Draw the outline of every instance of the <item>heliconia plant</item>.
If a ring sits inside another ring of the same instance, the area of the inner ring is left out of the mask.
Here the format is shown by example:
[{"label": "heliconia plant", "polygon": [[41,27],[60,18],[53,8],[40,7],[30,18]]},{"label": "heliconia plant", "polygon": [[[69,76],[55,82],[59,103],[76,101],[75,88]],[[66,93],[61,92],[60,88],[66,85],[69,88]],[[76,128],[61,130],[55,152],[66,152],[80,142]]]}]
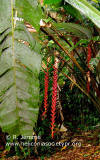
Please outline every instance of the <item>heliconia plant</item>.
[{"label": "heliconia plant", "polygon": [[[91,59],[91,55],[92,53],[90,44],[88,44],[88,49],[87,62],[88,68],[90,68],[90,64],[89,63]],[[88,71],[87,74],[87,91],[89,94],[90,88],[90,71]]]},{"label": "heliconia plant", "polygon": [[42,119],[46,116],[48,104],[48,90],[49,78],[49,74],[48,70],[50,69],[47,68],[46,72],[45,70],[44,83],[44,110],[42,114]]},{"label": "heliconia plant", "polygon": [[56,66],[53,66],[54,71],[53,72],[53,79],[52,92],[52,99],[51,112],[51,134],[52,138],[54,138],[54,134],[55,130],[54,132],[55,124],[56,110],[56,106],[57,92],[57,76],[58,78],[57,74],[58,70]]}]

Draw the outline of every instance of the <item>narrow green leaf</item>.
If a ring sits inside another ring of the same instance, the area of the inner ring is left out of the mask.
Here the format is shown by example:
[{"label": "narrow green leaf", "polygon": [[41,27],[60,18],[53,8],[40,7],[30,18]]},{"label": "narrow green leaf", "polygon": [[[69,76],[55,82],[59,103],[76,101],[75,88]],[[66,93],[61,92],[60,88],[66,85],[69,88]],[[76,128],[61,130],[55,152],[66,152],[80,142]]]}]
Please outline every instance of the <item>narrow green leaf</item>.
[{"label": "narrow green leaf", "polygon": [[79,20],[83,20],[83,15],[75,8],[74,8],[69,4],[65,5],[64,4],[64,8],[67,12],[69,14],[73,17],[74,17]]},{"label": "narrow green leaf", "polygon": [[91,38],[92,36],[92,35],[91,31],[87,28],[80,26],[82,25],[71,23],[54,23],[54,25],[56,28],[56,29],[64,32],[68,32],[72,33],[77,36],[79,37],[86,38]]},{"label": "narrow green leaf", "polygon": [[65,0],[65,1],[77,9],[81,12],[87,17],[96,25],[100,28],[100,11],[99,11],[88,2],[85,0]]}]

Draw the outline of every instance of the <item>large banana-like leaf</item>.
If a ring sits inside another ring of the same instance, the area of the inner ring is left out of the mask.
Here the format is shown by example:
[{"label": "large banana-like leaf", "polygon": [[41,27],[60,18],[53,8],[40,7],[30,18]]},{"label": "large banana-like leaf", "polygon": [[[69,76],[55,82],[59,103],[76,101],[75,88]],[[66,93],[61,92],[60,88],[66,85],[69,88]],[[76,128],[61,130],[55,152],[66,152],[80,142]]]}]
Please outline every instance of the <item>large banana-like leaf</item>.
[{"label": "large banana-like leaf", "polygon": [[88,2],[85,0],[65,0],[65,1],[77,9],[81,12],[87,17],[90,19],[91,19],[92,22],[100,28],[100,11],[99,11]]},{"label": "large banana-like leaf", "polygon": [[33,129],[34,126],[37,121],[38,112],[39,106],[38,108],[39,92],[39,85],[38,76],[40,68],[41,60],[39,53],[37,53],[34,50],[35,45],[36,47],[36,42],[22,22],[17,22],[15,29],[14,30],[13,7],[13,0],[11,2],[6,0],[0,0],[0,127],[1,125],[3,131],[9,133],[10,135],[14,134],[18,136],[19,135],[32,135]]}]

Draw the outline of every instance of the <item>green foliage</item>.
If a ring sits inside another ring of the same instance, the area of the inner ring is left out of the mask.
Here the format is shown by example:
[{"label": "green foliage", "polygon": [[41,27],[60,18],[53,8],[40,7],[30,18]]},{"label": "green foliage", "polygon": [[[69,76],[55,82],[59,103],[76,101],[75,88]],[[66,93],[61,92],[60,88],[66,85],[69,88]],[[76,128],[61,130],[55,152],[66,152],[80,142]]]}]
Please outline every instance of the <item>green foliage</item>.
[{"label": "green foliage", "polygon": [[68,14],[69,14],[73,17],[74,17],[78,20],[83,20],[83,15],[75,8],[74,8],[69,4],[65,5],[64,4],[64,8]]},{"label": "green foliage", "polygon": [[24,18],[24,20],[28,22],[33,26],[34,26],[36,30],[39,30],[40,26],[40,21],[42,17],[42,12],[41,8],[37,2],[36,0],[23,0],[19,1],[21,0],[16,0],[16,5],[18,13],[19,16],[23,18]]},{"label": "green foliage", "polygon": [[100,28],[100,12],[88,2],[85,0],[64,0],[71,5],[82,13],[87,17],[96,25]]},{"label": "green foliage", "polygon": [[44,4],[51,4],[49,5],[53,4],[56,4],[62,1],[63,0],[44,0]]},{"label": "green foliage", "polygon": [[[10,1],[2,0],[0,2],[0,15],[0,54],[1,52],[0,59],[0,127],[1,125],[3,131],[8,133],[11,135],[32,135],[33,131],[33,127],[37,121],[38,112],[39,106],[38,108],[39,94],[39,85],[38,76],[40,68],[41,60],[41,58],[39,54],[34,51],[34,47],[36,43],[35,39],[30,34],[27,29],[21,21],[17,23],[15,29],[13,25],[14,24],[13,19],[14,19],[13,14],[13,3],[10,3]],[[3,14],[7,16],[3,17]],[[12,18],[12,24],[11,21],[11,16]]]},{"label": "green foliage", "polygon": [[97,125],[100,121],[99,113],[97,111],[91,102],[84,94],[80,93],[79,89],[74,86],[74,87],[71,91],[69,88],[69,83],[70,83],[68,80],[67,82],[63,87],[62,91],[61,92],[61,98],[63,106],[63,111],[65,119],[64,123],[72,130],[77,131],[77,128],[80,128],[82,130],[92,129],[93,127],[93,126]]},{"label": "green foliage", "polygon": [[5,0],[0,0],[0,33],[1,33],[11,26],[11,9],[8,8],[11,8],[11,3],[9,0],[8,2]]},{"label": "green foliage", "polygon": [[96,57],[91,59],[90,63],[91,65],[92,66],[98,67],[96,66],[99,64],[100,60],[100,51],[99,51]]},{"label": "green foliage", "polygon": [[85,27],[80,26],[82,25],[71,23],[55,23],[54,25],[58,31],[59,30],[65,32],[72,33],[76,36],[78,36],[82,38],[82,39],[86,38],[84,39],[88,38],[91,38],[92,36],[92,34],[90,30]]}]

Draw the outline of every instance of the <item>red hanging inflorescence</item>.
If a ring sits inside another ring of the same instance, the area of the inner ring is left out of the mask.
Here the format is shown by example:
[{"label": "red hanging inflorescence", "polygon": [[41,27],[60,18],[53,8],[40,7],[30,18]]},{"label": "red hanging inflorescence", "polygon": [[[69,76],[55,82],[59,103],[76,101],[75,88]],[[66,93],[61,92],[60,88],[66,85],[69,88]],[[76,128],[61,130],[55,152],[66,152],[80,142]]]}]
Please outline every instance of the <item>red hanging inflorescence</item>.
[{"label": "red hanging inflorescence", "polygon": [[[89,63],[91,59],[92,52],[91,49],[90,44],[88,44],[88,53],[87,60],[88,68],[90,68],[90,64]],[[90,88],[90,71],[88,71],[87,74],[87,91],[89,94]]]},{"label": "red hanging inflorescence", "polygon": [[55,124],[56,110],[56,106],[57,92],[57,74],[58,70],[54,65],[53,67],[54,71],[53,72],[53,80],[52,93],[52,99],[51,112],[51,135],[53,139],[54,137],[54,132]]},{"label": "red hanging inflorescence", "polygon": [[44,86],[45,90],[44,88],[44,112],[42,114],[42,119],[46,116],[48,104],[48,88],[49,80],[49,76],[48,67],[47,70],[45,73]]}]

